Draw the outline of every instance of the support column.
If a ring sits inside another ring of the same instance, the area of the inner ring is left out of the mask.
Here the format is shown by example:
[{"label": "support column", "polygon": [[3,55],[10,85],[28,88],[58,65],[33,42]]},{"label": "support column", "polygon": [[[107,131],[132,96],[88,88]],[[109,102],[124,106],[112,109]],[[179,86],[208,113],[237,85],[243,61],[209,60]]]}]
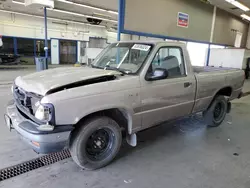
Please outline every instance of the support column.
[{"label": "support column", "polygon": [[122,0],[118,0],[118,21],[117,36],[117,41],[120,41],[121,37],[122,22],[122,18],[123,17],[122,13],[123,15],[122,11],[123,13],[122,8]]},{"label": "support column", "polygon": [[[213,42],[214,32],[216,19],[217,11],[217,7],[215,6],[214,5],[213,14],[211,29],[210,38],[210,42],[211,43]],[[207,57],[206,66],[209,66],[210,54],[210,49],[211,51],[210,46],[211,45],[209,44],[208,48]]]},{"label": "support column", "polygon": [[212,23],[211,27],[210,40],[211,44],[213,41],[214,32],[215,24],[216,20],[217,8],[218,7],[214,6],[213,13]]},{"label": "support column", "polygon": [[249,24],[248,33],[246,46],[247,49],[250,49],[250,26]]},{"label": "support column", "polygon": [[47,9],[48,8],[44,7],[44,18],[45,32],[45,48],[44,46],[45,54],[46,68],[47,70],[48,68],[48,42],[47,27]]},{"label": "support column", "polygon": [[81,58],[82,60],[81,56],[82,58],[81,49],[81,41],[77,41],[77,63],[82,63],[82,62]]},{"label": "support column", "polygon": [[210,54],[210,49],[211,51],[210,46],[210,45],[209,43],[207,55],[207,59],[206,66],[209,66]]}]

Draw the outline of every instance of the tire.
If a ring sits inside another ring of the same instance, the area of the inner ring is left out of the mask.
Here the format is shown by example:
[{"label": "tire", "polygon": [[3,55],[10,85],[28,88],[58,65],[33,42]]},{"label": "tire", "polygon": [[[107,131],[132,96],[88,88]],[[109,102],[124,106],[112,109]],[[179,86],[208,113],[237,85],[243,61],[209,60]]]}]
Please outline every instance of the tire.
[{"label": "tire", "polygon": [[73,159],[81,168],[88,170],[94,170],[105,166],[111,162],[115,157],[119,151],[122,141],[121,127],[112,119],[108,117],[94,117],[83,123],[79,128],[75,129],[73,133],[71,134],[69,146],[70,152]]},{"label": "tire", "polygon": [[203,113],[203,115],[207,121],[209,127],[217,127],[221,125],[221,124],[224,120],[227,112],[228,106],[227,101],[225,97],[226,96],[217,95],[219,96],[216,96],[209,108]]}]

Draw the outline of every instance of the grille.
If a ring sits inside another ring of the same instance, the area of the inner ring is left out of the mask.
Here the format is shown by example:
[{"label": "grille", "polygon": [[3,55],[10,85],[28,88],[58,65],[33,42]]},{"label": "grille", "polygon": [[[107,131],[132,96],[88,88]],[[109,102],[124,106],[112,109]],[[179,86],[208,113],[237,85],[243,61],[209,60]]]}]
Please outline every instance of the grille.
[{"label": "grille", "polygon": [[69,150],[63,150],[63,151],[50,154],[44,156],[28,161],[10,167],[0,170],[0,181],[1,181],[17,176],[33,170],[37,169],[41,167],[47,166],[49,165],[57,162],[71,157]]},{"label": "grille", "polygon": [[38,96],[35,94],[29,93],[20,88],[21,87],[14,86],[14,96],[15,102],[21,106],[29,113],[33,115],[37,108],[36,105],[35,107],[36,102],[40,101],[41,97],[42,96]]}]

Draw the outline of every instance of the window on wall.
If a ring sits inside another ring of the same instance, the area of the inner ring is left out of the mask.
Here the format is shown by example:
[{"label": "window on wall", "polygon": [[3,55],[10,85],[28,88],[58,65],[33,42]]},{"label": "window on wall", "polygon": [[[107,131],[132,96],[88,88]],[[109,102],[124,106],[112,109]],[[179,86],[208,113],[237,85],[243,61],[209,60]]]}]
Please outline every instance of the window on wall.
[{"label": "window on wall", "polygon": [[[40,56],[45,56],[45,51],[44,49],[45,45],[45,41],[43,40],[35,40],[35,46],[36,52],[35,50],[35,55],[39,57]],[[51,54],[51,44],[49,40],[48,42],[48,56],[52,55]]]},{"label": "window on wall", "polygon": [[2,47],[0,50],[0,53],[14,54],[14,39],[11,37],[2,37],[3,46]]},{"label": "window on wall", "polygon": [[32,39],[17,38],[17,51],[19,55],[26,56],[34,56],[34,40]]},{"label": "window on wall", "polygon": [[225,49],[225,46],[217,45],[210,45],[210,48]]},{"label": "window on wall", "polygon": [[192,65],[199,66],[204,66],[206,64],[208,48],[210,46],[207,44],[197,43],[191,42],[187,42],[187,49],[189,53],[190,58]]},{"label": "window on wall", "polygon": [[107,43],[107,39],[99,38],[90,38],[89,41],[89,48],[105,48],[108,44]]}]

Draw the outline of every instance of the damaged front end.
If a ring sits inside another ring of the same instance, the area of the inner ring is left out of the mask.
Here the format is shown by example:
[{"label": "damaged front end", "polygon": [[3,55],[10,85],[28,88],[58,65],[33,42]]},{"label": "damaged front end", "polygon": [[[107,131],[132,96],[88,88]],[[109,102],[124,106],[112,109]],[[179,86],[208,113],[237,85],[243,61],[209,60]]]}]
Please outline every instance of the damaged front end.
[{"label": "damaged front end", "polygon": [[70,89],[83,86],[88,85],[104,82],[115,80],[118,77],[114,75],[104,75],[106,76],[102,76],[98,77],[85,80],[79,81],[72,83],[57,87],[50,90],[45,94],[47,95],[51,94],[62,91],[66,89]]},{"label": "damaged front end", "polygon": [[41,131],[52,131],[54,128],[55,123],[54,106],[51,104],[41,104],[40,102],[43,96],[33,93],[24,91],[23,89],[15,85],[13,85],[13,93],[15,104],[19,113],[25,117],[26,118],[38,124],[37,129]]}]

